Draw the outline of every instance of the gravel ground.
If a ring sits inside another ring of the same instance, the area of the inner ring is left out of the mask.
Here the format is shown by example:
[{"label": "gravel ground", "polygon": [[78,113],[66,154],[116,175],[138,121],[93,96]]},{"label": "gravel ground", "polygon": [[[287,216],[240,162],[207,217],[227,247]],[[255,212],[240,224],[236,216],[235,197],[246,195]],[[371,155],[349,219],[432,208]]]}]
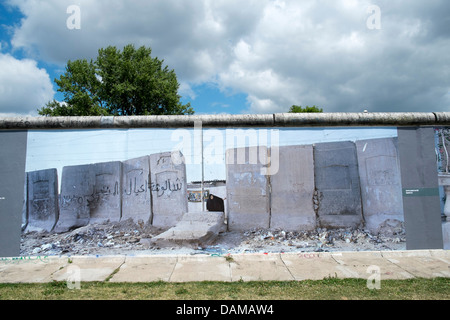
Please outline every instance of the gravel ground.
[{"label": "gravel ground", "polygon": [[27,232],[22,234],[21,245],[21,255],[104,255],[125,254],[129,255],[148,254],[211,254],[246,253],[301,252],[346,251],[406,250],[405,232],[403,228],[391,228],[386,233],[377,235],[370,234],[367,230],[346,228],[329,230],[321,228],[306,232],[295,232],[278,229],[253,229],[241,232],[234,231],[220,233],[213,242],[206,246],[195,248],[184,247],[176,245],[165,247],[160,247],[151,243],[151,238],[167,230],[143,224],[144,223],[135,224],[130,220],[117,223],[93,224],[64,233]]}]

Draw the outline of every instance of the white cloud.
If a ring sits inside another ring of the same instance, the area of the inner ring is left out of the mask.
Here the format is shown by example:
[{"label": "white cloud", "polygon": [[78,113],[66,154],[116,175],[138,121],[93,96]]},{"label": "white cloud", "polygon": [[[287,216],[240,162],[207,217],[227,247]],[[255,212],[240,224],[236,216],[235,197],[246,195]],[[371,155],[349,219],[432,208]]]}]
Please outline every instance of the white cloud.
[{"label": "white cloud", "polygon": [[224,91],[246,93],[248,97],[248,112],[286,112],[291,105],[319,105],[327,111],[411,111],[448,110],[448,93],[450,89],[450,59],[447,53],[450,49],[450,32],[446,13],[450,11],[450,2],[443,0],[429,2],[405,0],[393,1],[375,0],[381,11],[381,30],[367,29],[368,8],[374,1],[339,0],[335,1],[255,0],[242,1],[232,0],[157,0],[151,1],[99,0],[95,1],[79,0],[74,2],[80,6],[81,29],[69,30],[66,25],[67,7],[74,4],[73,0],[9,0],[11,4],[17,5],[25,16],[20,26],[15,29],[12,45],[15,49],[25,49],[33,58],[64,65],[68,59],[94,58],[99,48],[114,45],[121,47],[129,43],[151,46],[154,56],[161,58],[176,71],[183,93],[192,98],[196,96],[192,88],[206,82],[212,82]]},{"label": "white cloud", "polygon": [[54,92],[53,87],[48,74],[45,69],[38,68],[36,61],[28,59],[18,60],[10,55],[0,53],[0,113],[4,114],[8,113],[15,114],[24,114],[37,115],[36,110],[53,98]]}]

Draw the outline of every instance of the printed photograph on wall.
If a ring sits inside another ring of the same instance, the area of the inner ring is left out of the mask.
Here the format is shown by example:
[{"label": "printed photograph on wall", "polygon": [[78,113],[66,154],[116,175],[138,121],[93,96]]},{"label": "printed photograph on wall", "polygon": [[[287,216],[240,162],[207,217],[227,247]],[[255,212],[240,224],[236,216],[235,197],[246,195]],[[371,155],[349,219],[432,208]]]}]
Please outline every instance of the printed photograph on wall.
[{"label": "printed photograph on wall", "polygon": [[[227,128],[52,130],[29,130],[28,138],[22,221],[22,253],[31,254],[41,251],[50,254],[72,253],[85,254],[112,252],[116,253],[133,251],[163,253],[168,250],[271,251],[396,250],[405,248],[405,232],[397,128],[375,127],[364,128],[349,127],[343,128]],[[446,129],[435,129],[436,139],[437,168],[445,171],[448,144],[442,144],[442,138],[449,140]],[[48,243],[43,243],[42,233],[46,235]]]},{"label": "printed photograph on wall", "polygon": [[[433,130],[435,130],[435,137],[436,159],[438,171],[438,180],[440,188],[440,200],[442,216],[442,220],[445,222],[450,222],[450,201],[445,201],[450,198],[450,160],[449,156],[450,152],[450,127],[438,127]],[[444,242],[450,243],[450,239],[444,239]],[[448,228],[447,236],[450,234],[450,225]],[[444,231],[444,235],[446,234]]]}]

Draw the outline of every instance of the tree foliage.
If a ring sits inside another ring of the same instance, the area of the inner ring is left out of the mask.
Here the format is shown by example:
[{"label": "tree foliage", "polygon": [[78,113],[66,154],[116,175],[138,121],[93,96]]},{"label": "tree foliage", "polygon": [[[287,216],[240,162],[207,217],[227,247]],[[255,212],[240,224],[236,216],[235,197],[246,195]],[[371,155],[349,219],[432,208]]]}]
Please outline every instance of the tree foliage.
[{"label": "tree foliage", "polygon": [[323,112],[323,109],[318,107],[314,105],[311,107],[307,106],[305,107],[294,105],[293,104],[289,110],[289,113],[319,113]]},{"label": "tree foliage", "polygon": [[64,96],[64,102],[60,103],[55,100],[48,102],[45,107],[38,110],[40,115],[53,116],[118,115],[168,115],[193,114],[194,112],[189,103],[184,106],[181,102],[178,93],[179,84],[174,70],[169,70],[168,66],[163,66],[163,60],[151,57],[151,49],[144,46],[137,49],[132,45],[126,45],[122,51],[113,46],[98,50],[96,61],[83,59],[72,61],[68,61],[65,72],[59,79],[55,79],[58,89]]}]

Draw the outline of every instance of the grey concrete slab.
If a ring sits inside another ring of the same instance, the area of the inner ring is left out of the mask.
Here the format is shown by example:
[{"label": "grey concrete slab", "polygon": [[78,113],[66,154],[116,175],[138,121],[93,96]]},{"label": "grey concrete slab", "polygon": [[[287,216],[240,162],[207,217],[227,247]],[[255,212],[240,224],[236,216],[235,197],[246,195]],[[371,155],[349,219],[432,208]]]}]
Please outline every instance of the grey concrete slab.
[{"label": "grey concrete slab", "polygon": [[53,229],[59,217],[58,194],[58,184],[57,169],[47,169],[43,170],[33,171],[27,173],[27,194],[28,212],[27,231],[39,231],[43,230],[49,232]]},{"label": "grey concrete slab", "polygon": [[365,252],[344,252],[331,254],[332,258],[339,264],[335,268],[342,272],[342,277],[347,278],[360,278],[367,279],[372,273],[371,269],[376,269],[380,276],[380,280],[393,279],[407,279],[415,277],[405,270],[385,259],[380,251],[367,251]]},{"label": "grey concrete slab", "polygon": [[361,198],[358,167],[355,144],[349,141],[340,142],[320,143],[314,144],[315,178],[315,184],[318,194],[318,222],[320,226],[332,228],[337,227],[360,227],[363,223],[361,205]]},{"label": "grey concrete slab", "polygon": [[333,259],[331,255],[325,255],[315,252],[303,252],[298,253],[287,253],[281,254],[281,258],[284,263],[295,280],[305,280],[309,279],[314,280],[321,280],[328,277],[335,277],[336,275],[338,263]]},{"label": "grey concrete slab", "polygon": [[170,279],[171,282],[205,281],[231,281],[229,262],[224,257],[220,257],[205,255],[196,255],[194,256],[180,256],[178,259]]},{"label": "grey concrete slab", "polygon": [[191,212],[185,213],[179,222],[175,226],[160,234],[152,238],[151,242],[159,246],[171,246],[175,244],[183,246],[196,248],[206,246],[212,242],[216,238],[220,231],[224,231],[227,227],[224,223],[224,212],[201,212]]},{"label": "grey concrete slab", "polygon": [[50,279],[58,281],[68,281],[69,277],[74,281],[74,275],[76,275],[75,279],[76,281],[79,275],[79,281],[83,282],[98,281],[104,281],[116,271],[125,261],[125,256],[74,256],[66,259],[71,261],[62,268],[52,274]]},{"label": "grey concrete slab", "polygon": [[158,255],[151,256],[127,256],[124,263],[116,274],[115,273],[109,282],[140,282],[163,281],[169,281],[178,259],[176,256]]},{"label": "grey concrete slab", "polygon": [[63,268],[68,265],[68,257],[31,256],[27,256],[25,257],[12,257],[2,258],[0,261],[0,283],[43,283],[52,281],[52,275]]},{"label": "grey concrete slab", "polygon": [[365,227],[373,233],[383,232],[382,228],[384,223],[389,219],[391,224],[395,221],[401,223],[404,221],[400,165],[398,155],[397,138],[383,138],[379,139],[360,140],[356,142],[361,188],[362,205],[365,223]]},{"label": "grey concrete slab", "polygon": [[149,156],[139,157],[140,158],[130,159],[122,162],[122,211],[121,220],[125,220],[130,218],[135,222],[141,220],[145,223],[150,222],[151,216],[151,197],[149,185],[150,177],[150,161]]},{"label": "grey concrete slab", "polygon": [[270,221],[270,207],[269,184],[268,176],[261,174],[261,170],[268,161],[267,147],[263,146],[252,147],[229,149],[226,152],[227,190],[228,228],[230,231],[237,230],[245,230],[253,228],[268,228]]},{"label": "grey concrete slab", "polygon": [[159,227],[173,227],[188,210],[187,195],[186,169],[184,157],[178,150],[173,152],[169,152],[154,154],[150,155],[150,183],[152,198],[152,225]]},{"label": "grey concrete slab", "polygon": [[228,281],[279,280],[283,281],[312,279],[317,280],[329,277],[369,279],[375,269],[381,281],[388,279],[406,279],[418,277],[432,278],[437,277],[450,277],[450,252],[446,250],[407,250],[401,251],[322,252],[235,254],[223,256],[215,255],[182,255],[100,256],[46,257],[48,256],[0,258],[0,283],[42,282],[61,281],[95,281],[128,282],[166,281],[171,282],[204,281]]},{"label": "grey concrete slab", "polygon": [[90,223],[102,223],[107,221],[114,222],[120,221],[121,215],[122,177],[122,163],[118,161],[97,163],[92,164],[94,176],[94,188],[92,196],[89,202],[90,214]]},{"label": "grey concrete slab", "polygon": [[67,166],[63,167],[61,181],[60,204],[60,210],[59,219],[55,227],[55,232],[64,232],[74,228],[84,226],[88,224],[90,220],[90,203],[94,194],[95,178],[95,174],[92,165],[77,165],[75,166]]},{"label": "grey concrete slab", "polygon": [[450,253],[446,250],[439,251],[435,252],[427,250],[415,250],[413,251],[387,252],[383,252],[383,257],[403,269],[410,274],[415,277],[433,278],[434,277],[450,277]]},{"label": "grey concrete slab", "polygon": [[305,145],[301,146],[285,146],[279,147],[279,168],[277,173],[270,176],[271,192],[270,203],[271,201],[270,228],[280,228],[291,231],[308,230],[313,230],[316,226],[316,214],[313,206],[314,184],[314,170],[313,149],[312,145]]},{"label": "grey concrete slab", "polygon": [[241,280],[246,281],[255,281],[267,279],[283,281],[288,280],[295,280],[294,277],[286,266],[278,253],[274,254],[270,253],[266,254],[258,253],[260,254],[249,254],[231,255],[233,261],[230,261],[231,275],[231,281],[237,281]]}]

